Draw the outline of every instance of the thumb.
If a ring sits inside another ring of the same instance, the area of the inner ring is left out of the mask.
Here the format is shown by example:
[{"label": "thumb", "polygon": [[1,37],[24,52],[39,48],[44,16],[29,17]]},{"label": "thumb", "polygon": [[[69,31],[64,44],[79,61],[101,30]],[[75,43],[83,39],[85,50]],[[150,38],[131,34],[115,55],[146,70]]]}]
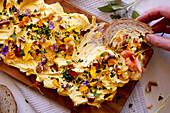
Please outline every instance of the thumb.
[{"label": "thumb", "polygon": [[170,51],[170,38],[166,38],[155,34],[147,34],[146,37],[147,42],[157,47]]}]

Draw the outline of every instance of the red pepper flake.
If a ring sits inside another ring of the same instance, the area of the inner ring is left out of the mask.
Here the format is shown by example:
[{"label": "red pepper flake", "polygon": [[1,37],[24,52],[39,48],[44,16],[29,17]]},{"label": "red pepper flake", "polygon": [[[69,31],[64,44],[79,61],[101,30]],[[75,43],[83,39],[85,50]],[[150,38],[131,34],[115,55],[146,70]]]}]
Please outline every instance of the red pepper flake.
[{"label": "red pepper flake", "polygon": [[70,69],[69,70],[69,74],[73,77],[78,76],[78,74]]},{"label": "red pepper flake", "polygon": [[153,105],[151,103],[151,105],[147,107],[147,109],[151,109]]},{"label": "red pepper flake", "polygon": [[66,51],[66,46],[63,44],[59,46],[59,49],[65,51]]}]

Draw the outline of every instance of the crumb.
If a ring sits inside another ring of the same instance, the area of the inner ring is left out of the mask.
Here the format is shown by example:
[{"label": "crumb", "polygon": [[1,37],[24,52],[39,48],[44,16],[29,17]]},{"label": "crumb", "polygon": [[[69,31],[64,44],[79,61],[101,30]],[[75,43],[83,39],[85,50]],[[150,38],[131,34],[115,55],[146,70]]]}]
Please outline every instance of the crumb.
[{"label": "crumb", "polygon": [[158,99],[159,101],[163,99],[162,95],[161,97],[160,95]]},{"label": "crumb", "polygon": [[133,105],[134,104],[129,103],[129,107],[130,109]]},{"label": "crumb", "polygon": [[157,82],[149,81],[145,89],[146,92],[151,92],[151,86],[158,86]]},{"label": "crumb", "polygon": [[29,100],[25,99],[25,102],[28,103],[28,101]]}]

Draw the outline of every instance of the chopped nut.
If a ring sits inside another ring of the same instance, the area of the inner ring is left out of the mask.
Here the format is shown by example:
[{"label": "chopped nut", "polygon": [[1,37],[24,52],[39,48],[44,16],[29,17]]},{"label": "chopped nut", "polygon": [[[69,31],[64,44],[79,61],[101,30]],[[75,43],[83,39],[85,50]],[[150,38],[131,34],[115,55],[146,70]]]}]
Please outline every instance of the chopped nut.
[{"label": "chopped nut", "polygon": [[25,14],[30,14],[28,15],[32,14],[32,11],[29,9],[24,9],[23,12]]},{"label": "chopped nut", "polygon": [[59,25],[60,29],[66,29],[66,25],[65,24],[61,24]]},{"label": "chopped nut", "polygon": [[4,25],[5,24],[9,24],[10,22],[10,20],[4,20],[0,22],[0,26]]},{"label": "chopped nut", "polygon": [[17,39],[21,42],[25,43],[26,42],[25,38],[21,37],[20,37]]},{"label": "chopped nut", "polygon": [[45,43],[46,41],[45,37],[42,36],[40,40],[40,43]]},{"label": "chopped nut", "polygon": [[63,19],[62,18],[61,16],[58,16],[57,22],[59,22]]}]

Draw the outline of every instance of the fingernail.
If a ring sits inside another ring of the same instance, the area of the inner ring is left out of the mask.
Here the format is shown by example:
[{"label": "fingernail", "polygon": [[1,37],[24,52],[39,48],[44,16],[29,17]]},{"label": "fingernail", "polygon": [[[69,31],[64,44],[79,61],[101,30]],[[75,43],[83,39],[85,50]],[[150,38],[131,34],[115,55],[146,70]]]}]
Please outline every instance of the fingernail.
[{"label": "fingernail", "polygon": [[146,41],[147,40],[149,40],[149,37],[147,33],[145,36]]}]

